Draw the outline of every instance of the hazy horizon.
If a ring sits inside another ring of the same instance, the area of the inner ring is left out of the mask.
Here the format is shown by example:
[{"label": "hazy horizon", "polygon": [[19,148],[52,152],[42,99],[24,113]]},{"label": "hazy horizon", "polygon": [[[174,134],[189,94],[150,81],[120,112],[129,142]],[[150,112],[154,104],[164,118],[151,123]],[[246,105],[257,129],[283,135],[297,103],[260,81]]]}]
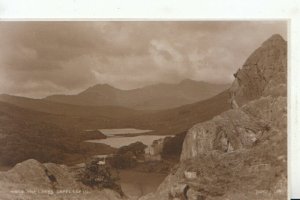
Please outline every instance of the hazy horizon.
[{"label": "hazy horizon", "polygon": [[102,21],[84,22],[76,22],[0,22],[0,35],[2,46],[0,54],[0,94],[4,93],[14,95],[39,98],[54,94],[76,94],[91,86],[98,84],[108,84],[118,89],[128,90],[160,83],[178,83],[183,80],[188,79],[218,84],[229,84],[233,79],[232,74],[241,67],[247,57],[265,40],[274,34],[280,34],[287,40],[287,23],[283,21],[224,21],[158,22],[106,22]]}]

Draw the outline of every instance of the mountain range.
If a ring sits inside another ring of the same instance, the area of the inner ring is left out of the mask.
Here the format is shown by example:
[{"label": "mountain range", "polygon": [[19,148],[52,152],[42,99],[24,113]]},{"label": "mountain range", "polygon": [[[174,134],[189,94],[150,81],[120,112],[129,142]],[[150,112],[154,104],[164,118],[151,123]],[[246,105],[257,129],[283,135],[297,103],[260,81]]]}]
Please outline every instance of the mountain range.
[{"label": "mountain range", "polygon": [[128,90],[123,90],[115,88],[107,84],[98,84],[89,88],[78,94],[74,95],[54,95],[44,98],[49,101],[69,104],[89,106],[118,106],[142,110],[159,110],[173,108],[207,99],[223,91],[230,86],[227,84],[214,84],[186,79],[177,84],[166,84],[164,83],[152,85],[136,89]]}]

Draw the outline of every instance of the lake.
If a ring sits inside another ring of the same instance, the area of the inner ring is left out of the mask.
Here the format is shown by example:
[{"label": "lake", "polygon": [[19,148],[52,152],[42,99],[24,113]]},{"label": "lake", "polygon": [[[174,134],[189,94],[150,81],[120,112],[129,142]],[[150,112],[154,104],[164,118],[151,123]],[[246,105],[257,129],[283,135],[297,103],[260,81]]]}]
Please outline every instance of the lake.
[{"label": "lake", "polygon": [[[128,197],[132,199],[136,199],[139,197],[148,193],[156,191],[156,190],[159,185],[165,178],[167,174],[143,172],[140,172],[133,169],[128,169],[126,170],[120,170],[119,172],[120,178],[120,182],[122,189]],[[152,132],[152,130],[145,130],[130,128],[126,128],[122,129],[97,129],[102,133],[108,137],[104,139],[87,140],[84,142],[99,143],[103,143],[115,148],[119,148],[139,141],[148,146],[152,144],[154,140],[156,140],[167,137],[169,135],[149,135],[148,133]],[[83,167],[85,166],[84,162],[76,166]],[[105,155],[99,155],[97,156],[102,158],[107,156]]]},{"label": "lake", "polygon": [[112,136],[120,135],[135,134],[139,134],[152,132],[152,130],[144,130],[132,128],[124,128],[120,129],[98,129],[100,132],[109,137]]},{"label": "lake", "polygon": [[149,173],[136,171],[134,170],[129,169],[127,170],[120,170],[119,172],[120,178],[120,182],[122,189],[126,195],[132,199],[136,199],[141,196],[156,191],[158,187],[163,181],[166,178],[167,174],[153,173],[147,172]]},{"label": "lake", "polygon": [[[152,144],[154,140],[156,140],[167,137],[169,135],[162,135],[164,136],[158,135],[147,135],[130,136],[130,134],[135,134],[148,133],[152,131],[153,130],[146,130],[127,128],[123,128],[125,129],[100,129],[101,132],[107,136],[107,138],[105,139],[101,139],[87,140],[84,142],[101,143],[106,144],[112,147],[117,148],[121,148],[119,147],[130,145],[128,144],[134,143],[139,141],[148,146]],[[127,135],[125,136],[120,136],[122,135]]]}]

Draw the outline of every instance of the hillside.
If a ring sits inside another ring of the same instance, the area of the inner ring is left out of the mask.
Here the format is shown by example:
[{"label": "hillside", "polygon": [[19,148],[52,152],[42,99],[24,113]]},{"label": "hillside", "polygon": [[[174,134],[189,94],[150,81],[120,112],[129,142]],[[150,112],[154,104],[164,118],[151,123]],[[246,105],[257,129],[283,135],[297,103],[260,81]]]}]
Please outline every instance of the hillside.
[{"label": "hillside", "polygon": [[114,149],[106,145],[100,144],[86,144],[81,141],[88,139],[102,138],[106,136],[99,134],[88,134],[78,130],[71,125],[75,123],[76,119],[68,119],[65,117],[61,118],[54,115],[29,110],[21,108],[5,103],[0,102],[0,138],[0,153],[1,151],[0,162],[0,166],[12,166],[19,162],[32,158],[36,159],[42,162],[47,162],[66,163],[68,164],[84,160],[89,155],[110,153],[114,151]]},{"label": "hillside", "polygon": [[230,85],[220,85],[190,80],[188,79],[176,84],[158,84],[130,90],[121,90],[106,84],[99,84],[91,87],[76,95],[53,95],[45,98],[46,100],[68,104],[78,105],[99,106],[119,106],[142,110],[159,110],[173,108],[203,100],[211,97],[228,88]]},{"label": "hillside", "polygon": [[[196,123],[207,120],[229,108],[229,93],[226,91],[210,99],[192,104],[173,109],[153,112],[144,112],[121,108],[112,107],[113,112],[109,112],[109,107],[99,107],[79,106],[55,103],[43,100],[39,100],[3,95],[1,96],[0,107],[1,119],[0,117],[1,129],[1,135],[4,135],[1,141],[1,152],[5,152],[0,158],[2,166],[13,165],[28,158],[34,158],[40,161],[45,162],[70,163],[84,159],[85,156],[110,152],[112,149],[100,144],[84,143],[84,140],[101,138],[101,135],[89,134],[83,131],[89,129],[112,128],[124,128],[128,127],[155,130],[150,134],[159,134],[170,135],[179,133],[185,131],[191,126]],[[41,147],[45,150],[40,151]]]},{"label": "hillside", "polygon": [[287,99],[286,95],[287,89],[287,44],[280,35],[274,35],[267,40],[248,58],[243,66],[235,75],[235,79],[229,90],[231,99],[232,109],[226,111],[210,120],[194,125],[188,131],[183,144],[180,163],[159,187],[157,191],[140,198],[140,200],[149,200],[160,199],[164,200],[180,198],[213,200],[226,199],[253,200],[279,200],[287,198]]},{"label": "hillside", "polygon": [[176,134],[185,131],[190,127],[196,123],[208,120],[221,113],[229,109],[230,109],[230,105],[229,101],[230,97],[227,89],[219,94],[209,99],[205,100],[195,103],[182,106],[177,108],[155,112],[156,113],[150,113],[146,115],[139,119],[139,124],[146,127],[146,126],[151,127],[155,130],[156,133],[167,135],[168,134]]},{"label": "hillside", "polygon": [[[124,128],[128,127],[149,129],[154,130],[153,134],[175,134],[187,130],[188,127],[198,122],[210,119],[214,116],[230,108],[229,99],[229,95],[228,91],[225,91],[209,99],[171,109],[156,111],[142,111],[113,106],[83,106],[66,104],[53,102],[41,99],[33,99],[8,95],[0,95],[0,101],[20,107],[26,110],[38,111],[38,112],[51,114],[49,119],[45,119],[63,128],[73,128],[79,131],[87,129],[112,128]],[[35,117],[32,116],[31,120],[35,121]]]},{"label": "hillside", "polygon": [[145,112],[122,107],[114,106],[91,106],[85,105],[87,106],[76,105],[61,103],[54,102],[42,99],[34,99],[23,97],[3,94],[0,97],[0,101],[1,101],[31,110],[48,113],[59,115],[71,116],[84,117],[82,118],[89,117],[102,117],[119,119],[126,118],[137,115],[141,115]]}]

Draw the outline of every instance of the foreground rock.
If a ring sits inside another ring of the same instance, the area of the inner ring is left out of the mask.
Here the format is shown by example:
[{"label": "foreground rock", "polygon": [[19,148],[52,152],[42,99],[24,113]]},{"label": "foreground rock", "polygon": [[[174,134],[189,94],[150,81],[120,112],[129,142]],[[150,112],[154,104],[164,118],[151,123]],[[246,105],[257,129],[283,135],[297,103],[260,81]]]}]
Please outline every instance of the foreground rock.
[{"label": "foreground rock", "polygon": [[9,171],[0,173],[0,200],[32,200],[47,199],[72,200],[91,199],[116,200],[121,199],[120,195],[116,192],[108,189],[98,190],[94,190],[76,181],[75,175],[65,166],[51,163],[42,164],[35,160],[31,159],[18,164]]},{"label": "foreground rock", "polygon": [[248,200],[253,199],[260,200],[287,199],[287,121],[286,74],[287,69],[286,54],[286,42],[278,35],[273,35],[247,59],[242,69],[235,74],[235,79],[230,89],[232,109],[223,113],[209,121],[197,124],[188,131],[183,146],[180,165],[165,179],[156,192],[144,196],[139,200],[174,199],[217,200],[221,199],[236,200]]}]

